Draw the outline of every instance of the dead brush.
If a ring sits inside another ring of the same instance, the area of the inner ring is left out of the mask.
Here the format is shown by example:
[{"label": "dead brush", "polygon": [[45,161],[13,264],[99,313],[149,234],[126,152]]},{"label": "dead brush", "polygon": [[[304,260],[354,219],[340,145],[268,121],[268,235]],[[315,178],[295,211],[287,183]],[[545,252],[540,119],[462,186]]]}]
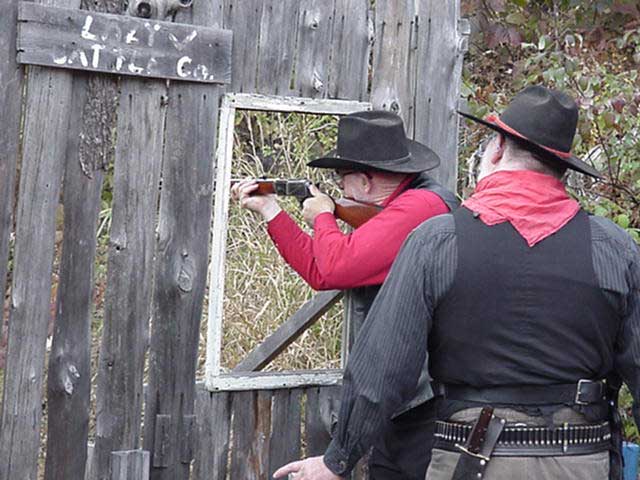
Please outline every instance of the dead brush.
[{"label": "dead brush", "polygon": [[[231,369],[310,298],[314,292],[281,258],[266,231],[266,224],[256,215],[233,204],[230,208],[227,247],[223,334],[223,367]],[[321,184],[326,191],[330,186],[328,174],[305,167],[308,161],[334,148],[338,118],[329,116],[241,111],[237,113],[234,140],[233,178],[249,177],[308,178]],[[270,365],[267,370],[282,370],[336,368],[340,367],[340,355],[343,308],[339,303],[308,330]],[[301,225],[300,207],[295,199],[279,198],[281,205]],[[204,352],[201,351],[199,366],[204,364]],[[202,337],[207,327],[203,321]]]}]

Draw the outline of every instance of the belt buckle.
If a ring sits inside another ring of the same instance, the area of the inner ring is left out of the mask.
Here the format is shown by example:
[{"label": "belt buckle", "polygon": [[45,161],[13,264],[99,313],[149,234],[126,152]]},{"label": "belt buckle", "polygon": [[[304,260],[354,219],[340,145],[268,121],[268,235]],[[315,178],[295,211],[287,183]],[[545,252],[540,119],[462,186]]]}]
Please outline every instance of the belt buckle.
[{"label": "belt buckle", "polygon": [[586,401],[584,401],[580,399],[582,385],[589,383],[599,383],[600,389],[602,395],[602,385],[598,380],[597,382],[589,379],[579,379],[577,385],[576,392],[574,400],[574,403],[578,405],[588,405],[592,402]]}]

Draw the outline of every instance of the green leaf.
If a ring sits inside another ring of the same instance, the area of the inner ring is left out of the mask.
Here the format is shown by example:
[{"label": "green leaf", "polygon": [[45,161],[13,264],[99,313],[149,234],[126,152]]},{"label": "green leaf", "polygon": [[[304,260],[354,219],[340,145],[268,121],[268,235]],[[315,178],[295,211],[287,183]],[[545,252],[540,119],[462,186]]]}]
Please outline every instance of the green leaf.
[{"label": "green leaf", "polygon": [[616,216],[615,221],[619,226],[625,229],[629,227],[630,223],[630,219],[628,215],[625,214],[621,214]]},{"label": "green leaf", "polygon": [[601,216],[605,217],[608,216],[609,212],[607,209],[599,205],[595,207],[594,212],[595,215]]},{"label": "green leaf", "polygon": [[546,48],[547,42],[549,37],[546,35],[544,35],[540,37],[538,43],[538,49],[541,51],[545,49]]}]

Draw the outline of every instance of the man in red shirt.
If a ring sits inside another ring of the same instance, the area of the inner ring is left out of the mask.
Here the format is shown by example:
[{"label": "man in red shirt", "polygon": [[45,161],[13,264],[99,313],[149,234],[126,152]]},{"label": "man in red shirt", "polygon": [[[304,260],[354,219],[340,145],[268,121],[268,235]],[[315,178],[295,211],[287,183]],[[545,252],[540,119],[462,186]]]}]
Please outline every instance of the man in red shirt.
[{"label": "man in red shirt", "polygon": [[[327,156],[311,161],[308,166],[334,169],[344,196],[357,201],[372,203],[384,207],[380,213],[349,234],[342,233],[333,214],[334,202],[329,196],[312,187],[312,197],[303,202],[303,215],[306,222],[313,227],[313,236],[308,235],[280,208],[274,195],[252,195],[258,185],[250,179],[232,187],[232,195],[243,207],[261,214],[268,223],[267,230],[283,258],[315,290],[350,289],[354,303],[355,325],[362,323],[402,244],[412,230],[431,217],[449,212],[457,207],[455,195],[443,188],[424,172],[437,167],[440,160],[431,149],[406,137],[401,117],[387,111],[363,111],[342,117],[339,122],[337,149]],[[426,422],[431,423],[431,413],[419,398],[431,396],[426,378],[422,389],[394,420],[392,427],[376,445],[370,460],[371,479],[423,479],[428,462],[428,434],[423,427]],[[411,455],[407,450],[419,450],[422,455]]]}]

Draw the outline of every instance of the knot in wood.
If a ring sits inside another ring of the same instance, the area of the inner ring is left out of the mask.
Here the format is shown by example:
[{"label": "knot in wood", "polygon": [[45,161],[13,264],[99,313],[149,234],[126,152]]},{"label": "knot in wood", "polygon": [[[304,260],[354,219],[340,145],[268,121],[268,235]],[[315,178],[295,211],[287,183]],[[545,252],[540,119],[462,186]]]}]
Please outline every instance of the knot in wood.
[{"label": "knot in wood", "polygon": [[180,268],[177,279],[177,283],[178,287],[182,292],[187,293],[191,292],[193,288],[193,279],[195,268],[195,263],[192,258],[190,258],[186,249],[181,252],[181,262]]},{"label": "knot in wood", "polygon": [[188,272],[187,273],[184,268],[180,270],[178,277],[178,286],[180,290],[186,293],[192,292],[193,284],[192,279]]},{"label": "knot in wood", "polygon": [[309,28],[313,30],[314,30],[318,29],[320,21],[319,20],[317,17],[312,17],[310,20],[309,24]]}]

